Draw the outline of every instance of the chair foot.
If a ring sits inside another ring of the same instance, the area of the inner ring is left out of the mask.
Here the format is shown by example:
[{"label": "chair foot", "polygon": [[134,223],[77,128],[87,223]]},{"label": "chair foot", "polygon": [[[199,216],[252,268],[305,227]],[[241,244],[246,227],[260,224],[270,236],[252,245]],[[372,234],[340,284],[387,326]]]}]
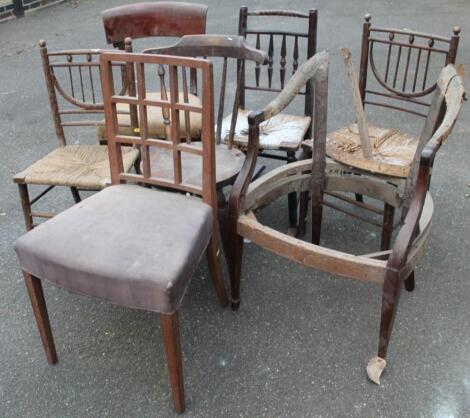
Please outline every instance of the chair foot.
[{"label": "chair foot", "polygon": [[380,378],[386,366],[386,360],[378,356],[374,356],[368,363],[367,368],[367,374],[370,380],[377,384],[378,385],[380,385]]},{"label": "chair foot", "polygon": [[41,280],[24,271],[23,272],[24,280],[30,299],[36,321],[44,349],[46,354],[47,360],[49,364],[56,364],[58,360],[49,319],[45,300]]},{"label": "chair foot", "polygon": [[414,270],[408,277],[408,278],[404,280],[404,288],[409,292],[410,292],[414,291],[415,287],[415,283]]},{"label": "chair foot", "polygon": [[172,389],[174,409],[178,413],[184,412],[185,408],[184,383],[183,376],[182,359],[180,339],[179,318],[178,311],[170,315],[164,314],[160,314],[162,329],[170,379]]},{"label": "chair foot", "polygon": [[231,304],[231,308],[233,311],[237,311],[239,309],[240,305],[240,299],[232,299]]}]

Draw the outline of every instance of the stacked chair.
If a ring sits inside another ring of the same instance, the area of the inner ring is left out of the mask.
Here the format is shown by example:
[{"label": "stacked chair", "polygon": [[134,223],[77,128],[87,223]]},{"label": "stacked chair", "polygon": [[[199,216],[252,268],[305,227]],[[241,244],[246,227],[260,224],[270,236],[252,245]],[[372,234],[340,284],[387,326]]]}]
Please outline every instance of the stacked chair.
[{"label": "stacked chair", "polygon": [[[76,293],[96,297],[122,306],[156,312],[160,318],[175,409],[178,414],[186,410],[178,312],[192,277],[204,253],[218,301],[223,308],[229,304],[223,278],[219,208],[226,202],[221,188],[231,185],[226,226],[226,255],[230,277],[232,309],[239,309],[243,246],[247,239],[271,252],[310,268],[383,286],[378,350],[367,366],[368,377],[377,384],[386,365],[386,357],[402,286],[409,291],[414,290],[414,270],[428,243],[434,203],[428,190],[435,155],[452,131],[466,93],[455,65],[460,29],[455,27],[450,38],[395,29],[372,27],[369,14],[364,21],[359,79],[357,85],[349,54],[344,53],[356,100],[356,123],[327,134],[329,52],[316,52],[318,12],[313,8],[306,13],[277,10],[248,11],[243,5],[240,10],[238,35],[206,35],[207,6],[176,2],[151,2],[123,6],[103,11],[106,41],[118,50],[73,50],[49,52],[43,40],[39,45],[58,145],[57,149],[15,176],[28,232],[16,241],[15,246],[48,363],[58,362],[42,284],[46,281]],[[361,219],[382,226],[381,251],[367,254],[347,253],[319,246],[324,205],[337,208],[327,196],[383,216],[381,224],[367,216]],[[420,137],[389,128],[367,124],[363,108],[365,104],[383,106],[425,118]],[[32,205],[56,186],[70,187],[76,205],[58,214],[32,210]],[[289,229],[286,234],[261,223],[257,212],[285,195],[288,203]],[[65,141],[65,128],[98,128],[98,144],[70,144]],[[177,42],[135,53],[132,38],[173,37]],[[249,91],[272,94],[267,105],[248,111],[245,98]],[[289,162],[263,175],[255,170],[260,155]],[[311,201],[312,242],[299,240],[307,220],[309,196]],[[299,30],[291,31],[272,27],[275,19],[298,23]],[[225,112],[230,86],[229,73],[235,81],[234,99]],[[47,186],[37,197],[29,198],[30,185]],[[303,95],[303,112],[292,112],[292,102]],[[386,65],[378,64],[377,49],[385,46]],[[82,201],[79,191],[99,191]],[[299,161],[297,153],[302,147],[306,155]],[[393,223],[396,210],[401,212],[399,222]],[[433,69],[439,68],[437,81],[432,79]],[[34,218],[49,218],[39,225]],[[220,89],[213,88],[220,78]]]}]

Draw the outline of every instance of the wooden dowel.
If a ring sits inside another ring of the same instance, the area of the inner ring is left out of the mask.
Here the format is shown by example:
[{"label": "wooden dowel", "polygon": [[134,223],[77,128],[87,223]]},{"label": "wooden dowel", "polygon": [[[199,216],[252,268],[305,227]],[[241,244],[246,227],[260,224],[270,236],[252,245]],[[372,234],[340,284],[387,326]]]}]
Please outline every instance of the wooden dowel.
[{"label": "wooden dowel", "polygon": [[347,70],[347,74],[350,81],[352,90],[356,115],[356,121],[358,126],[361,143],[362,152],[364,157],[370,159],[372,158],[372,152],[368,132],[368,128],[358,83],[354,68],[351,59],[351,55],[349,49],[343,47],[342,51],[344,60]]}]

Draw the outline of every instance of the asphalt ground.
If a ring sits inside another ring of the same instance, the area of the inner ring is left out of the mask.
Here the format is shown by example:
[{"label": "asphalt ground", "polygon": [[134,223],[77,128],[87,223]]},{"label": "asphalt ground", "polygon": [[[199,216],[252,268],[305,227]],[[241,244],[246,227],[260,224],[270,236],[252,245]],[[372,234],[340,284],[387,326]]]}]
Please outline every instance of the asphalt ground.
[{"label": "asphalt ground", "polygon": [[[347,280],[298,266],[252,245],[247,243],[243,264],[242,304],[238,312],[218,307],[204,260],[198,268],[183,304],[181,316],[187,417],[470,417],[469,237],[470,233],[470,109],[465,105],[452,135],[437,156],[431,189],[436,204],[430,243],[416,273],[416,292],[402,294],[381,387],[368,382],[364,366],[376,350],[381,296],[381,287]],[[0,25],[0,231],[0,417],[165,417],[174,415],[158,317],[154,314],[128,309],[76,295],[45,283],[45,291],[59,357],[58,365],[47,365],[12,244],[25,231],[18,193],[11,176],[54,148],[55,140],[37,47],[38,39],[45,39],[51,49],[106,47],[99,11],[127,2],[115,0],[66,2]],[[409,28],[448,36],[454,24],[462,27],[458,61],[470,68],[470,0],[364,1],[298,1],[287,3],[276,1],[244,1],[250,8],[286,8],[304,11],[313,6],[319,9],[318,49],[329,49],[331,55],[328,130],[348,124],[355,117],[339,48],[350,47],[357,66],[363,15],[370,12],[376,25]],[[358,252],[376,249],[380,238],[378,230],[326,209],[323,234],[326,245]],[[239,2],[205,1],[210,5],[207,32],[236,33]],[[281,199],[262,212],[263,220],[283,231],[287,226],[286,199]],[[47,198],[47,207],[58,211],[72,204],[69,190],[56,190]],[[397,121],[392,111],[371,112],[370,120],[389,126]],[[419,131],[422,121],[406,120],[401,125]],[[71,140],[94,142],[93,133],[81,134]],[[140,42],[140,46],[163,45],[164,39]],[[256,97],[255,106],[265,103],[263,97]]]}]

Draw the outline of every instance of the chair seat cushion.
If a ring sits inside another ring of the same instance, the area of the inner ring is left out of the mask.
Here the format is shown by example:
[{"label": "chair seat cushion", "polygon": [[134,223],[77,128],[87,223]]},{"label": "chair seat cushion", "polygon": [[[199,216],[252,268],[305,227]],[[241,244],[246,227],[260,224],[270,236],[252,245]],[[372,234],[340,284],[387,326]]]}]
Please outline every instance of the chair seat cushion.
[{"label": "chair seat cushion", "polygon": [[[105,187],[111,183],[110,176],[110,171],[107,146],[99,145],[68,145],[54,150],[41,159],[37,161],[20,173],[14,175],[14,181],[20,183],[77,187],[81,189],[99,190]],[[139,155],[139,150],[129,147],[123,147],[123,156],[124,170],[129,171]]]},{"label": "chair seat cushion", "polygon": [[[298,149],[310,125],[311,118],[306,116],[299,116],[280,113],[260,124],[260,149],[294,151]],[[248,143],[248,120],[249,110],[239,109],[234,135],[234,142],[237,146],[246,147]],[[229,135],[232,116],[231,114],[223,118],[221,136],[223,141],[227,143]]]},{"label": "chair seat cushion", "polygon": [[193,273],[210,239],[213,219],[211,207],[199,199],[179,194],[154,190],[135,185],[117,185],[106,188],[30,231],[16,241],[15,246],[22,269],[34,276],[79,293],[102,298],[121,305],[169,314],[178,309]]},{"label": "chair seat cushion", "polygon": [[418,144],[418,138],[406,133],[401,133],[394,129],[384,128],[368,125],[369,137],[372,150],[372,158],[368,159],[363,156],[358,128],[356,124],[349,125],[351,126],[341,128],[327,135],[327,140],[326,151],[328,156],[348,166],[379,174],[403,178],[407,178]]},{"label": "chair seat cushion", "polygon": [[[149,106],[147,109],[148,130],[149,136],[162,139],[166,138],[165,128],[163,115],[161,107],[153,107]],[[125,135],[133,135],[130,120],[130,115],[128,114],[130,110],[129,105],[117,103],[117,112],[124,112],[127,114],[118,114],[119,133]],[[189,112],[190,120],[190,132],[191,138],[199,139],[201,135],[202,123],[201,113]],[[180,113],[180,134],[181,138],[186,138],[186,133],[185,114],[182,110]],[[188,94],[188,104],[192,106],[202,107],[201,100],[196,96],[192,94]],[[161,100],[161,92],[146,92],[146,98],[150,100]],[[98,139],[105,139],[105,127],[103,121],[103,125],[98,127]],[[184,103],[184,97],[182,91],[179,94],[179,101]],[[172,96],[168,93],[169,101]]]}]

